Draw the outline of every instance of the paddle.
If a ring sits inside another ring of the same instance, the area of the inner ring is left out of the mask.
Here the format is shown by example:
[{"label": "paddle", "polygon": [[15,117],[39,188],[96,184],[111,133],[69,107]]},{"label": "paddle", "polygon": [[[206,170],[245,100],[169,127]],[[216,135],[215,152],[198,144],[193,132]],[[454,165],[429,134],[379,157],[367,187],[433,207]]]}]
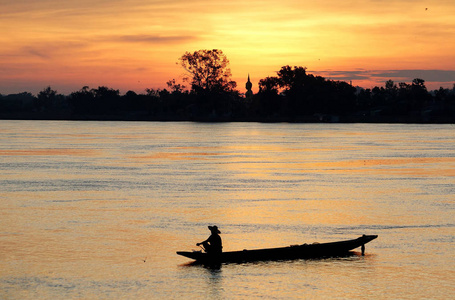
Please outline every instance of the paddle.
[{"label": "paddle", "polygon": [[201,245],[199,242],[197,245],[198,246],[205,252],[207,252],[205,248],[202,246]]}]

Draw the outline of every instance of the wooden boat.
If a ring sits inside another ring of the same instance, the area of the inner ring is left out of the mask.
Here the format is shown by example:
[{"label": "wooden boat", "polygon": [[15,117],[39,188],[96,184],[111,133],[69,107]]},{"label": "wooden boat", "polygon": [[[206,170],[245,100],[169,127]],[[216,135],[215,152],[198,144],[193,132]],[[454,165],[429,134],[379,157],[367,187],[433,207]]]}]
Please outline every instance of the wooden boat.
[{"label": "wooden boat", "polygon": [[369,242],[377,238],[377,235],[364,235],[356,239],[335,242],[294,245],[286,247],[248,250],[224,252],[220,253],[207,253],[200,251],[184,252],[186,251],[178,251],[177,254],[193,259],[200,263],[219,263],[242,262],[260,261],[281,260],[304,259],[330,257],[343,256],[349,254],[351,250],[361,247],[363,255],[365,249],[364,245]]}]

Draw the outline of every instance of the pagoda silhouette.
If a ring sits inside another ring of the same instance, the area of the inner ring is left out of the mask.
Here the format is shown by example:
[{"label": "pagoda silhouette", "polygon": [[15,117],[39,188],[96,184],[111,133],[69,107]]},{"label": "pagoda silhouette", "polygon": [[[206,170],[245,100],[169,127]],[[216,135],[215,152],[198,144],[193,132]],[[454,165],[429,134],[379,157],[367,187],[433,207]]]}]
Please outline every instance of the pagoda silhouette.
[{"label": "pagoda silhouette", "polygon": [[244,97],[249,98],[253,96],[253,93],[251,89],[252,89],[252,82],[251,84],[249,73],[248,75],[248,80],[245,85],[246,90],[247,90]]}]

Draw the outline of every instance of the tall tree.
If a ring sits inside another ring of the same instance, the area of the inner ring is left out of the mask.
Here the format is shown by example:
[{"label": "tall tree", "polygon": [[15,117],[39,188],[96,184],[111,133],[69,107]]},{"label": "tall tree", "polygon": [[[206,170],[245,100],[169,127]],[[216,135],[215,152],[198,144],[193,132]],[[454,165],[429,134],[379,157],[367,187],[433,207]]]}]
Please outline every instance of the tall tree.
[{"label": "tall tree", "polygon": [[186,52],[179,60],[182,67],[188,72],[191,77],[191,81],[192,91],[196,93],[213,92],[228,92],[233,91],[236,86],[236,83],[230,79],[231,73],[229,66],[229,61],[224,53],[218,49],[211,50],[199,50],[192,53]]},{"label": "tall tree", "polygon": [[288,90],[299,89],[304,86],[307,80],[306,67],[300,67],[294,66],[294,69],[288,65],[282,67],[277,73],[278,77],[280,80],[280,85]]}]

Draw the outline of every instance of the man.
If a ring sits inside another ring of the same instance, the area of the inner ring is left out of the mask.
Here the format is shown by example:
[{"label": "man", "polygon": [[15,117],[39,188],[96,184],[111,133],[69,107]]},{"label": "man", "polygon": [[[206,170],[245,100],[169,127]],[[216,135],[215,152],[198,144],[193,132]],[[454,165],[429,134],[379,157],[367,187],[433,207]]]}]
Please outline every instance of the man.
[{"label": "man", "polygon": [[217,226],[208,226],[208,227],[211,232],[211,234],[208,239],[200,243],[195,244],[200,247],[201,243],[205,249],[206,253],[221,253],[222,251],[222,241],[220,236],[218,235],[222,232],[219,231]]}]

